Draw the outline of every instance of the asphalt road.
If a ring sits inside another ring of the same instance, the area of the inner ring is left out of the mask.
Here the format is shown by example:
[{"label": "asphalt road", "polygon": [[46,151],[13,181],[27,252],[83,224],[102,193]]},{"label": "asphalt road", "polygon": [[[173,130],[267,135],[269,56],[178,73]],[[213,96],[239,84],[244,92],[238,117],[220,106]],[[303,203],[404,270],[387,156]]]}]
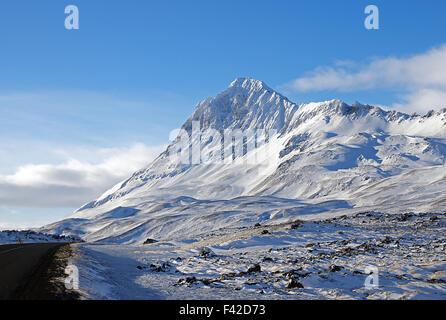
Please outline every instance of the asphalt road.
[{"label": "asphalt road", "polygon": [[18,289],[26,285],[35,274],[35,272],[50,260],[57,249],[64,245],[63,243],[39,243],[37,244],[18,244],[0,245],[0,299],[14,299]]}]

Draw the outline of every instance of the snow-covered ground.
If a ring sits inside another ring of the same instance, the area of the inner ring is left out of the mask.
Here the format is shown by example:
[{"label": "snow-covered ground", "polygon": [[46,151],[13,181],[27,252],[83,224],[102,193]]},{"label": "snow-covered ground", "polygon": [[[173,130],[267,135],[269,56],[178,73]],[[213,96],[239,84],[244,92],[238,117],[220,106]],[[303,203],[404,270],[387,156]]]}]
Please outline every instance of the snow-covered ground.
[{"label": "snow-covered ground", "polygon": [[[219,230],[214,234],[202,235],[196,242],[186,241],[170,241],[139,245],[81,244],[76,247],[73,262],[80,270],[80,290],[85,298],[96,299],[327,299],[446,299],[446,214],[384,214],[373,211],[321,221],[298,222],[279,225]],[[368,276],[365,272],[367,266],[377,267],[379,286],[375,288],[365,288],[365,282]]]},{"label": "snow-covered ground", "polygon": [[[5,230],[0,232],[0,244],[16,244],[20,242],[23,243],[28,243],[53,242],[51,243],[58,242],[69,242],[70,239],[68,237],[51,234],[46,234],[40,233],[30,230],[21,231],[13,230]],[[72,238],[71,241],[78,241],[81,239],[76,238]]]}]

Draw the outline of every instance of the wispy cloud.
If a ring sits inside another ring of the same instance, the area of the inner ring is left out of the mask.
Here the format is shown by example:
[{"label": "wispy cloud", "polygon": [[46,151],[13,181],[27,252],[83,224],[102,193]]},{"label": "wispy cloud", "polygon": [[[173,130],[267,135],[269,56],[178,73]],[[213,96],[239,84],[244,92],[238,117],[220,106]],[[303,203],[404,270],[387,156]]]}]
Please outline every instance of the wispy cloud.
[{"label": "wispy cloud", "polygon": [[163,150],[166,146],[149,146],[139,143],[127,148],[100,149],[96,152],[101,161],[94,163],[82,160],[74,159],[58,164],[30,164],[19,167],[13,174],[0,176],[0,202],[1,206],[20,207],[46,207],[50,208],[59,207],[78,207],[84,203],[93,199],[118,182],[126,178],[132,173],[148,164]]},{"label": "wispy cloud", "polygon": [[304,76],[291,81],[284,87],[299,92],[333,90],[342,92],[351,91],[384,89],[396,91],[400,95],[401,102],[395,103],[394,107],[403,108],[407,111],[425,111],[440,107],[446,107],[446,45],[432,49],[422,54],[404,58],[391,57],[379,59],[374,59],[370,62],[363,64],[350,61],[343,63],[339,61],[332,66],[319,67]]}]

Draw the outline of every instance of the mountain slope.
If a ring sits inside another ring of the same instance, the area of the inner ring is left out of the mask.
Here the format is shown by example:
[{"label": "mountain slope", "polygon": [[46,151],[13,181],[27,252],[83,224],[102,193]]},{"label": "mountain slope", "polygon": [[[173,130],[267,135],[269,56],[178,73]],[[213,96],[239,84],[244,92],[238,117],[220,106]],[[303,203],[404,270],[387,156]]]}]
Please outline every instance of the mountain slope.
[{"label": "mountain slope", "polygon": [[[98,199],[85,205],[66,219],[43,228],[43,231],[78,235],[89,241],[101,241],[125,243],[139,243],[148,238],[163,239],[185,239],[225,227],[250,226],[258,222],[274,223],[300,215],[310,218],[319,213],[332,213],[374,209],[388,211],[440,210],[444,204],[446,148],[446,109],[421,116],[406,114],[357,103],[350,106],[338,100],[298,105],[293,103],[260,81],[247,78],[239,78],[215,98],[208,98],[197,105],[192,115],[185,123],[177,139],[151,164],[105,193]],[[201,152],[193,149],[201,145]]]}]

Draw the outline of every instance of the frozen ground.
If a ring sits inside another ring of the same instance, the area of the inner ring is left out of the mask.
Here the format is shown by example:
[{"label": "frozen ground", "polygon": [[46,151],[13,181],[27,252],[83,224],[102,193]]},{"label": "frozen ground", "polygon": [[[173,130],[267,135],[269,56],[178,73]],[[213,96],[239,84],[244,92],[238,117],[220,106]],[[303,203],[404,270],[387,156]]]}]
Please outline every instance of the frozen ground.
[{"label": "frozen ground", "polygon": [[[320,221],[297,222],[271,226],[254,226],[235,229],[223,229],[210,234],[204,234],[193,241],[168,241],[139,245],[82,244],[75,247],[73,261],[80,269],[80,290],[85,298],[96,299],[446,299],[446,214],[385,214],[374,212],[367,212]],[[379,271],[379,288],[367,289],[364,285],[367,275],[364,270],[368,266],[376,266]]]},{"label": "frozen ground", "polygon": [[[30,230],[21,231],[13,230],[5,230],[0,232],[0,244],[15,244],[19,242],[24,243],[40,243],[53,242],[51,243],[58,242],[68,242],[69,238],[68,237],[51,234],[41,233]],[[71,237],[72,241],[79,241],[78,237]]]}]

